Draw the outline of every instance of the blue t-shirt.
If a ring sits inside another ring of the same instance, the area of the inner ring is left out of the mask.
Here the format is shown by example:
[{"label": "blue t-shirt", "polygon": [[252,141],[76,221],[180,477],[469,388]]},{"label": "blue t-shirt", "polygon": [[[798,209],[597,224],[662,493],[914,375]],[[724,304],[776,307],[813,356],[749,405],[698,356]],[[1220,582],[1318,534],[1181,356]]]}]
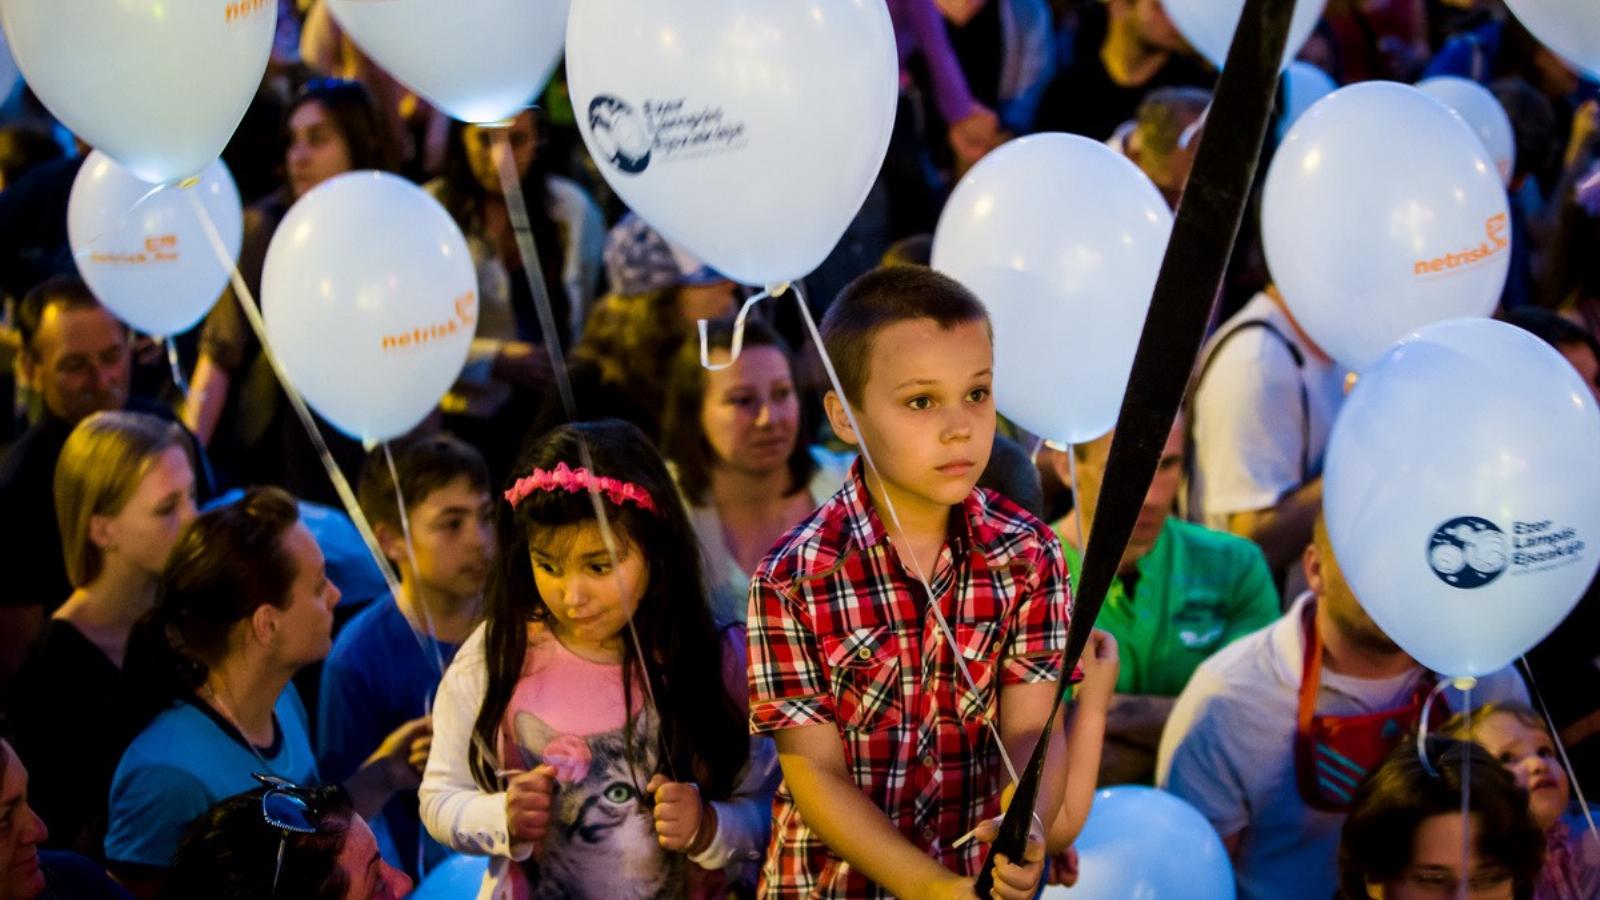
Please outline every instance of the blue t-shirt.
[{"label": "blue t-shirt", "polygon": [[[440,660],[447,668],[458,646],[430,639],[415,632],[391,596],[376,600],[349,621],[340,632],[323,666],[318,707],[318,761],[324,776],[336,782],[352,775],[390,733],[406,722],[427,714],[441,678]],[[417,793],[407,791],[398,793],[371,824],[385,859],[417,878],[449,855],[447,850],[427,836],[419,822]],[[425,863],[419,867],[419,854]]]},{"label": "blue t-shirt", "polygon": [[273,746],[252,752],[232,726],[198,700],[183,700],[158,715],[135,739],[124,754],[114,776],[109,799],[109,827],[105,843],[105,855],[110,862],[161,868],[170,866],[186,826],[223,799],[259,787],[252,774],[264,771],[300,785],[318,785],[318,770],[312,750],[305,710],[292,684],[279,696],[274,712],[277,735]]}]

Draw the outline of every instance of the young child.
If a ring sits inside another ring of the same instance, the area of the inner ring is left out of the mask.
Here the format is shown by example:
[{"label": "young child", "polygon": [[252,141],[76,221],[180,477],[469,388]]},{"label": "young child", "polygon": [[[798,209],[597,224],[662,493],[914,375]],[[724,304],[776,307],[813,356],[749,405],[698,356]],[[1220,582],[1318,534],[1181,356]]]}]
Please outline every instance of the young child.
[{"label": "young child", "polygon": [[[1001,812],[1009,780],[1000,752],[1024,768],[1054,699],[1069,617],[1068,583],[1059,544],[1048,527],[1009,501],[975,487],[990,454],[997,417],[991,397],[992,345],[985,308],[966,288],[924,267],[874,270],[848,286],[825,315],[821,334],[855,416],[853,423],[835,392],[824,398],[831,425],[840,437],[869,451],[878,472],[856,465],[842,490],[786,536],[761,565],[751,589],[749,622],[752,731],[775,736],[785,779],[776,799],[774,834],[761,881],[764,897],[969,897],[987,848],[961,838]],[[1032,898],[1041,870],[1042,840],[1035,840],[1023,860],[997,859],[995,897]],[[1066,743],[1057,724],[1036,811],[1039,822],[1054,822],[1066,779]],[[930,592],[954,634],[954,650],[928,603]],[[1003,749],[990,731],[997,724]]]},{"label": "young child", "polygon": [[[481,620],[482,596],[494,552],[493,511],[487,466],[477,450],[448,434],[431,434],[393,444],[393,474],[381,449],[369,454],[361,474],[358,498],[383,550],[400,575],[399,595],[379,598],[358,613],[339,633],[321,673],[317,755],[320,769],[328,779],[340,779],[355,771],[391,731],[411,721],[426,729],[428,709],[443,672],[460,645]],[[407,791],[396,797],[371,824],[386,858],[418,879],[447,855],[443,847],[424,837],[418,817],[416,792]],[[413,545],[407,550],[396,489],[403,499]]]},{"label": "young child", "polygon": [[[749,737],[744,727],[743,630],[714,630],[699,566],[699,550],[664,463],[635,426],[609,420],[558,427],[531,447],[498,509],[499,558],[490,582],[486,622],[463,645],[442,682],[434,709],[434,742],[420,794],[422,819],[435,838],[459,851],[494,856],[483,896],[633,898],[725,895],[765,845],[777,772],[772,742]],[[608,552],[590,488],[598,490],[617,556]],[[587,444],[592,470],[583,467],[580,441]]]},{"label": "young child", "polygon": [[1538,713],[1528,707],[1512,704],[1488,704],[1474,711],[1469,719],[1458,716],[1445,726],[1445,735],[1475,741],[1507,767],[1527,796],[1531,816],[1545,836],[1546,852],[1544,870],[1533,896],[1535,900],[1591,900],[1600,896],[1600,843],[1590,831],[1582,810],[1570,808],[1570,784],[1552,737]]}]

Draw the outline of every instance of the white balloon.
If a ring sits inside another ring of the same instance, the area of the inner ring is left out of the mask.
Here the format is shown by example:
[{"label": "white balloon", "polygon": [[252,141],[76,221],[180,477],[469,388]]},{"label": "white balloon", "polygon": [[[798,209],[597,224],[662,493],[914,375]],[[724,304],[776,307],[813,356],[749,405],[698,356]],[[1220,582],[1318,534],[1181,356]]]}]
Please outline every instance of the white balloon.
[{"label": "white balloon", "polygon": [[1076,135],[1042,134],[1012,141],[986,156],[957,185],[942,214],[934,240],[932,264],[972,289],[988,308],[994,331],[996,403],[1001,413],[1035,434],[1064,443],[1083,443],[1103,434],[1115,424],[1173,220],[1162,195],[1133,163],[1100,143]]},{"label": "white balloon", "polygon": [[9,50],[4,31],[0,29],[0,104],[7,102],[22,79],[21,74]]},{"label": "white balloon", "polygon": [[1079,881],[1073,888],[1051,887],[1043,891],[1045,900],[1234,900],[1235,885],[1229,856],[1214,828],[1194,807],[1170,793],[1146,787],[1128,785],[1099,790],[1075,846],[1079,856]]},{"label": "white balloon", "polygon": [[1297,122],[1277,152],[1263,187],[1262,215],[1263,242],[1269,268],[1290,309],[1310,337],[1340,363],[1358,371],[1375,362],[1394,342],[1422,325],[1448,318],[1490,315],[1497,303],[1509,268],[1511,238],[1507,195],[1481,142],[1460,117],[1415,88],[1392,82],[1365,82],[1340,89],[1317,103]]},{"label": "white balloon", "polygon": [[[192,328],[217,301],[227,283],[242,242],[242,214],[240,196],[231,174],[220,160],[212,162],[195,185],[151,187],[101,151],[91,152],[73,182],[67,209],[68,237],[79,272],[92,291],[111,311],[134,329],[156,336],[173,336]],[[222,238],[231,264],[221,263],[187,192],[194,192]]]},{"label": "white balloon", "polygon": [[898,65],[892,24],[883,0],[582,0],[573,11],[568,31],[567,76],[582,136],[608,183],[630,207],[664,235],[738,282],[769,285],[799,279],[814,270],[837,243],[873,185],[886,152],[898,95]]},{"label": "white balloon", "polygon": [[1337,84],[1324,70],[1306,62],[1297,60],[1290,63],[1283,73],[1284,108],[1278,120],[1278,134],[1280,139],[1285,136],[1295,122],[1319,100],[1337,89]]},{"label": "white balloon", "polygon": [[1528,31],[1541,42],[1585,71],[1591,79],[1600,80],[1600,12],[1592,0],[1506,0],[1506,5]]},{"label": "white balloon", "polygon": [[1561,354],[1533,335],[1505,323],[1476,318],[1432,324],[1398,345],[1363,376],[1342,408],[1330,438],[1324,486],[1325,513],[1333,547],[1345,580],[1377,625],[1421,664],[1449,676],[1479,676],[1499,670],[1530,649],[1567,615],[1595,576],[1600,554],[1600,412],[1589,388]]},{"label": "white balloon", "polygon": [[328,179],[299,199],[277,229],[266,255],[262,283],[263,313],[270,343],[292,382],[323,417],[350,436],[367,441],[383,441],[405,434],[426,417],[461,372],[476,328],[478,305],[475,270],[464,238],[453,219],[433,198],[408,181],[386,173],[359,171]]},{"label": "white balloon", "polygon": [[[1246,0],[1163,0],[1163,6],[1168,16],[1189,43],[1215,66],[1223,67]],[[1321,16],[1326,0],[1296,0],[1279,71],[1287,67],[1310,36]]]},{"label": "white balloon", "polygon": [[1460,115],[1481,141],[1500,174],[1503,183],[1509,184],[1514,169],[1515,157],[1514,131],[1509,117],[1495,96],[1487,89],[1472,80],[1451,76],[1439,76],[1419,82],[1416,87]]},{"label": "white balloon", "polygon": [[219,156],[255,94],[265,71],[276,26],[276,0],[129,0],[92,6],[58,0],[0,0],[0,14],[12,51],[30,87],[51,112],[84,141],[110,155],[143,180],[158,184],[197,175]]},{"label": "white balloon", "polygon": [[484,124],[511,118],[534,102],[560,60],[570,0],[328,0],[330,10],[354,43],[399,80],[456,119]]}]

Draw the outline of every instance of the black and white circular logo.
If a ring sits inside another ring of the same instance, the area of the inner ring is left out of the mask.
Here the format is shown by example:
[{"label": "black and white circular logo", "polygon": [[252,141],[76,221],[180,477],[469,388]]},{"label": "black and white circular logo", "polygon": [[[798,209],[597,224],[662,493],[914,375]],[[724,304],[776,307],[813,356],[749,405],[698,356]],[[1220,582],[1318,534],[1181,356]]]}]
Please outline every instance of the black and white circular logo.
[{"label": "black and white circular logo", "polygon": [[1496,580],[1508,567],[1508,542],[1503,530],[1488,520],[1480,517],[1466,516],[1449,520],[1437,528],[1429,541],[1428,560],[1430,567],[1441,580],[1455,588],[1473,589],[1485,586]]},{"label": "black and white circular logo", "polygon": [[588,114],[591,133],[602,157],[625,174],[637,174],[645,170],[650,163],[654,137],[644,118],[627,102],[609,95],[598,95],[590,102]]}]

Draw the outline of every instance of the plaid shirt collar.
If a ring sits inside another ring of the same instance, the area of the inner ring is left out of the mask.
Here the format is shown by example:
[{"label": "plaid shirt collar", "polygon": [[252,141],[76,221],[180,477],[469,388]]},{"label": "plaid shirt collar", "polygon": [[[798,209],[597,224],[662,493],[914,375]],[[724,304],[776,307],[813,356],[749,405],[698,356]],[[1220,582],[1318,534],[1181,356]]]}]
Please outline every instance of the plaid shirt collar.
[{"label": "plaid shirt collar", "polygon": [[[988,564],[996,568],[1008,565],[1021,545],[1020,541],[1006,540],[1008,534],[996,521],[989,493],[982,489],[971,490],[959,506],[952,509],[948,541],[952,559],[962,559],[975,547],[981,549]],[[843,530],[845,538],[861,550],[889,541],[890,535],[866,486],[863,460],[859,456],[851,467],[846,481],[838,496],[844,512]]]}]

